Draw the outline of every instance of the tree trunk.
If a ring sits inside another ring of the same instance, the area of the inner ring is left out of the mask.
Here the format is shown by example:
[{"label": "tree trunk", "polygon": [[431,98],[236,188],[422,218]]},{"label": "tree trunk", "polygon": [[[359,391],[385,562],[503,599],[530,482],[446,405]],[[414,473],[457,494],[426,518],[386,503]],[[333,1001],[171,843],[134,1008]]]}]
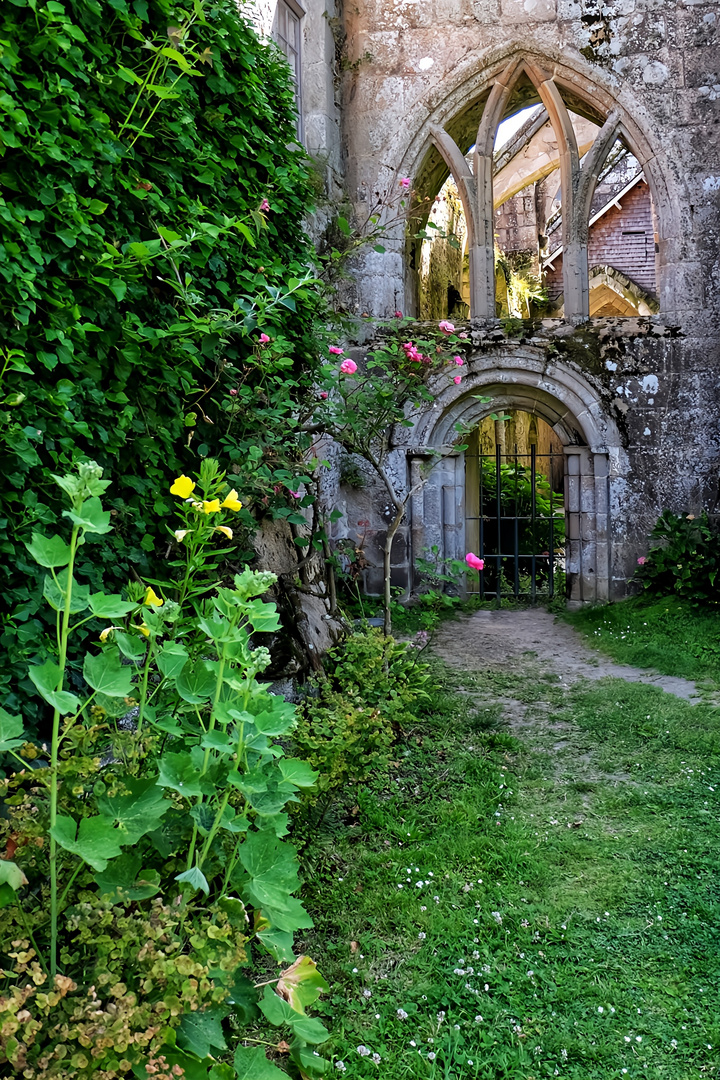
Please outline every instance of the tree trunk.
[{"label": "tree trunk", "polygon": [[387,533],[384,548],[383,559],[384,581],[384,636],[389,636],[392,630],[391,611],[391,552],[394,539],[405,513],[405,502],[400,506],[396,506],[397,514]]}]

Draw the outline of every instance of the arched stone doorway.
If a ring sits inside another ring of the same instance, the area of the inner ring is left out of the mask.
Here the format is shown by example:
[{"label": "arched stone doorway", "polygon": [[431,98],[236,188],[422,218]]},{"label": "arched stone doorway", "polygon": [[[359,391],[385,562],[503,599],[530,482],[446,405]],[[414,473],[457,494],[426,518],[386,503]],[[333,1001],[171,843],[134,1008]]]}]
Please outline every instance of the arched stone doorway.
[{"label": "arched stone doorway", "polygon": [[[539,418],[551,427],[564,456],[565,552],[568,600],[572,606],[612,599],[611,506],[627,467],[618,429],[607,414],[596,389],[570,365],[559,362],[549,365],[540,351],[531,347],[506,348],[490,356],[471,356],[462,385],[438,385],[433,406],[417,414],[413,427],[397,430],[395,445],[407,455],[410,486],[418,488],[411,502],[410,543],[412,564],[436,544],[443,559],[463,559],[472,540],[472,507],[468,507],[469,452],[454,449],[460,442],[458,426],[471,433],[490,412],[517,411]],[[418,482],[435,457],[437,461],[424,485]]]}]

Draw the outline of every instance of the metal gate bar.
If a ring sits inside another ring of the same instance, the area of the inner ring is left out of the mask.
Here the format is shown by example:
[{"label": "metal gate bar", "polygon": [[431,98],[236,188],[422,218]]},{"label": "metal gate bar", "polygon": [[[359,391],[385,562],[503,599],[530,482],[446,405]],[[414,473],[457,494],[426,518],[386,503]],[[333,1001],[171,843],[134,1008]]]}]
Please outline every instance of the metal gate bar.
[{"label": "metal gate bar", "polygon": [[[475,523],[479,545],[478,556],[484,559],[487,569],[480,577],[480,599],[494,597],[499,605],[503,596],[524,597],[534,604],[540,595],[551,598],[556,594],[558,568],[564,565],[564,550],[559,550],[565,538],[564,499],[553,487],[556,462],[561,461],[564,469],[565,457],[563,453],[538,454],[536,446],[532,444],[528,453],[520,454],[516,445],[513,453],[503,453],[501,446],[497,444],[494,455],[477,455],[479,487],[478,517],[470,516],[465,521]],[[547,485],[548,512],[542,513],[538,506],[538,484]],[[529,505],[523,505],[528,493],[520,490],[529,458]],[[494,497],[487,473],[490,462],[494,473]],[[510,477],[503,478],[503,465],[511,465]],[[523,570],[526,565],[529,571],[529,583]],[[562,528],[559,527],[559,511],[562,511]],[[542,468],[546,463],[547,477]],[[523,546],[530,551],[520,551]]]}]

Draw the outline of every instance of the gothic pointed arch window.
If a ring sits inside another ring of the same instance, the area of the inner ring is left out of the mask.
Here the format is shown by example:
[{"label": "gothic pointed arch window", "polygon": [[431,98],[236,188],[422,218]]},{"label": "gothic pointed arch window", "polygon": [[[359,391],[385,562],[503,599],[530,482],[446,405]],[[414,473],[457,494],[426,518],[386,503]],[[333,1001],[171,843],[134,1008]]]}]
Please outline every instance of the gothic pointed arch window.
[{"label": "gothic pointed arch window", "polygon": [[[648,181],[618,111],[601,112],[599,107],[583,101],[535,61],[517,57],[495,78],[483,106],[476,111],[477,127],[473,144],[468,148],[468,132],[460,145],[444,127],[431,126],[431,139],[450,177],[431,203],[429,217],[437,238],[426,243],[419,266],[430,277],[434,271],[430,249],[445,246],[445,264],[454,266],[453,290],[461,293],[475,318],[509,314],[528,318],[535,310],[577,321],[600,315],[645,315],[657,310],[655,268],[657,247],[652,198]],[[442,216],[455,199],[462,208],[462,221],[457,229]],[[453,233],[464,258],[453,260],[447,255],[448,232]],[[421,305],[427,292],[420,283]]]}]

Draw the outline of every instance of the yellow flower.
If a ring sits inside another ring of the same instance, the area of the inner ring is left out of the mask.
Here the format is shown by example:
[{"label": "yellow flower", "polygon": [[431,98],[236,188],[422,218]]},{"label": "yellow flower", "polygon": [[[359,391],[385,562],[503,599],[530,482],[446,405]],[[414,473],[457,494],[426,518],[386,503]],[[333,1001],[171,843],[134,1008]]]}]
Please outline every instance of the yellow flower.
[{"label": "yellow flower", "polygon": [[220,511],[220,504],[219,499],[215,499],[210,501],[203,501],[202,508],[205,514],[215,513]]},{"label": "yellow flower", "polygon": [[170,493],[185,499],[189,497],[195,488],[195,484],[188,476],[182,475],[174,481],[170,489]]},{"label": "yellow flower", "polygon": [[163,606],[164,601],[158,597],[151,586],[148,586],[143,605],[157,607]]},{"label": "yellow flower", "polygon": [[188,533],[189,530],[185,530],[179,529],[174,532],[174,535],[178,543],[182,542],[184,538]]},{"label": "yellow flower", "polygon": [[236,512],[242,508],[242,504],[238,497],[238,492],[234,489],[232,489],[225,498],[221,506]]},{"label": "yellow flower", "polygon": [[115,630],[121,630],[123,627],[111,626],[107,626],[101,633],[99,639],[100,643],[104,643],[112,632]]},{"label": "yellow flower", "polygon": [[232,540],[233,536],[233,531],[228,527],[224,526],[216,527],[214,531],[219,532],[226,536],[228,540]]},{"label": "yellow flower", "polygon": [[148,637],[150,633],[149,629],[145,623],[144,623],[136,627],[145,637]]}]

